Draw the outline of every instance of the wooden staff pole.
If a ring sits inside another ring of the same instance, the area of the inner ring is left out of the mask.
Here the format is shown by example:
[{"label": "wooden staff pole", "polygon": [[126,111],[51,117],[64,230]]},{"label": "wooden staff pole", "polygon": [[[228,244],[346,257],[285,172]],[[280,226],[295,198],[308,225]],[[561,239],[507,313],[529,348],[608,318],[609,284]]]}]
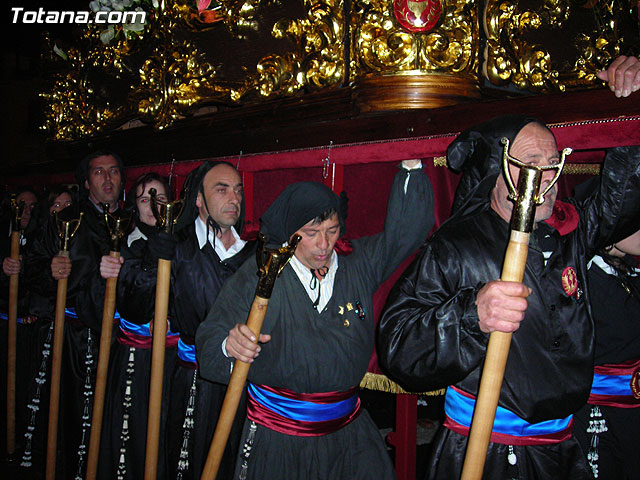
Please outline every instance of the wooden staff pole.
[{"label": "wooden staff pole", "polygon": [[[534,225],[536,204],[542,204],[545,195],[557,181],[563,168],[566,155],[572,152],[568,147],[563,150],[560,163],[556,165],[542,166],[527,165],[508,155],[509,141],[503,137],[503,168],[510,194],[509,198],[515,202],[511,219],[511,233],[505,256],[501,277],[503,281],[522,282],[528,254],[529,237]],[[487,351],[471,426],[466,454],[461,476],[461,480],[481,480],[498,403],[512,336],[513,334],[495,331],[490,334]],[[546,170],[556,170],[555,176],[543,192],[539,195],[542,173]],[[511,178],[509,167],[509,161],[520,168],[517,192]]]},{"label": "wooden staff pole", "polygon": [[[490,336],[477,399],[462,473],[461,480],[481,479],[491,434],[510,346],[512,333],[493,331]],[[528,253],[529,233],[512,231],[506,253],[501,279],[505,281],[522,282]]]},{"label": "wooden staff pole", "polygon": [[[17,321],[19,272],[10,276],[9,295],[8,324],[7,368],[7,454],[10,459],[15,454],[15,406],[16,384],[16,356],[17,334]],[[20,231],[14,230],[11,234],[11,244],[10,257],[15,260],[19,260],[20,235]]]},{"label": "wooden staff pole", "polygon": [[[57,445],[57,434],[59,411],[60,395],[61,365],[64,335],[66,301],[68,281],[68,276],[58,280],[56,300],[56,307],[54,325],[54,338],[52,355],[50,401],[46,461],[46,480],[51,480],[55,479]],[[81,211],[78,220],[60,221],[56,212],[55,217],[56,226],[61,240],[61,249],[57,256],[69,257],[69,241],[79,228],[83,215]]]},{"label": "wooden staff pole", "polygon": [[161,416],[165,350],[167,327],[168,305],[170,289],[171,261],[160,258],[158,264],[154,320],[153,327],[152,361],[150,382],[147,433],[145,457],[145,480],[156,480],[157,469]]},{"label": "wooden staff pole", "polygon": [[[287,247],[272,251],[264,251],[265,238],[261,235],[257,251],[258,264],[260,277],[256,290],[256,294],[246,323],[253,333],[257,344],[267,310],[269,300],[277,277],[290,259],[294,252],[300,237],[296,235]],[[225,396],[205,465],[200,480],[214,480],[217,475],[222,458],[250,368],[251,364],[236,360],[231,377]],[[265,262],[265,253],[270,256]]]},{"label": "wooden staff pole", "polygon": [[[158,262],[153,330],[152,359],[149,396],[144,480],[156,480],[160,433],[165,354],[169,297],[170,289],[171,261],[159,257]],[[169,203],[158,202],[156,194],[156,190],[152,188],[149,192],[151,198],[152,210],[158,227],[168,234],[172,234],[173,228],[179,217],[184,206],[184,201],[180,199]]]},{"label": "wooden staff pole", "polygon": [[[63,278],[58,280],[56,302],[56,308],[54,324],[54,335],[52,356],[50,397],[47,449],[46,470],[46,480],[55,480],[57,440],[57,432],[59,411],[60,393],[61,365],[64,335],[66,298],[67,292],[68,278]],[[69,257],[69,253],[64,250],[58,253],[61,256]]]},{"label": "wooden staff pole", "polygon": [[[93,406],[91,421],[91,427],[89,448],[87,464],[86,479],[91,480],[96,479],[102,424],[104,403],[113,325],[115,312],[116,298],[117,277],[106,279],[105,295],[100,339],[98,363],[97,367]],[[121,254],[117,251],[111,251],[109,255],[113,258],[119,259]]]},{"label": "wooden staff pole", "polygon": [[[117,288],[117,277],[106,278],[105,293],[98,359],[92,411],[90,439],[85,480],[95,480],[97,472],[103,416],[103,412],[111,345],[112,334],[115,312]],[[120,259],[120,245],[125,233],[125,225],[129,223],[130,218],[116,218],[110,215],[110,204],[102,204],[106,226],[109,231],[111,247],[109,256],[118,260]]]}]

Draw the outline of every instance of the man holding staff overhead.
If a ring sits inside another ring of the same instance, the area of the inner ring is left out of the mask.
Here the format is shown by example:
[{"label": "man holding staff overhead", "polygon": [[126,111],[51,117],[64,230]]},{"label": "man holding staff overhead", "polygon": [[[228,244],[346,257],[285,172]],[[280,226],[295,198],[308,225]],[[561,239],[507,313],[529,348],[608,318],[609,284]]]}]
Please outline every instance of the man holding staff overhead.
[{"label": "man holding staff overhead", "polygon": [[353,241],[353,252],[341,256],[333,249],[345,228],[346,200],[318,182],[302,182],[289,185],[261,217],[261,232],[267,236],[269,245],[279,247],[291,241],[295,234],[301,237],[293,256],[276,281],[258,343],[246,323],[258,281],[255,259],[249,259],[225,285],[205,322],[200,326],[196,339],[198,359],[203,377],[227,383],[235,361],[250,362],[247,416],[234,478],[253,479],[395,479],[392,465],[376,426],[362,408],[356,391],[366,371],[374,345],[373,294],[402,261],[419,247],[434,224],[432,188],[418,160],[408,160],[396,175],[392,185],[384,232]]},{"label": "man holding staff overhead", "polygon": [[[513,333],[497,409],[483,469],[475,478],[590,479],[580,447],[572,435],[572,414],[586,402],[591,384],[593,363],[593,326],[589,318],[585,278],[586,262],[598,248],[624,238],[640,227],[640,147],[613,148],[604,159],[599,192],[587,200],[567,203],[556,201],[556,186],[551,187],[536,210],[522,282],[500,280],[514,205],[508,198],[507,181],[502,173],[503,155],[508,154],[529,167],[555,165],[560,159],[555,138],[546,126],[532,117],[514,115],[499,117],[463,132],[448,148],[447,158],[450,169],[463,173],[454,198],[451,218],[432,236],[423,251],[393,289],[380,323],[378,354],[384,369],[405,387],[416,392],[446,387],[444,427],[434,442],[429,479],[460,479],[472,417],[486,414],[475,407],[490,332]],[[541,177],[540,192],[550,186],[555,172],[545,170]],[[524,172],[512,165],[508,168],[514,184]]]}]

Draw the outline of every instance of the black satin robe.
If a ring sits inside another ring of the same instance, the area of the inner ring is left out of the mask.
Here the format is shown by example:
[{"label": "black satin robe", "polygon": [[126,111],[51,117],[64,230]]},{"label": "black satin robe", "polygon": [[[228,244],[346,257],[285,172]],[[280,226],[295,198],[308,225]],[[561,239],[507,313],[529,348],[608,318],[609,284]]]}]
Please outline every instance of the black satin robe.
[{"label": "black satin robe", "polygon": [[[144,477],[152,352],[152,348],[132,347],[126,344],[126,336],[116,324],[113,334],[115,341],[111,351],[103,421],[98,479],[111,480],[121,475],[123,479],[136,480]],[[146,324],[154,320],[155,294],[158,260],[150,256],[148,245],[153,239],[140,238],[122,247],[121,255],[125,259],[118,278],[117,308],[121,317],[134,324]],[[156,476],[159,480],[165,478],[165,427],[171,389],[170,381],[176,359],[176,346],[165,348],[162,402]],[[129,415],[126,430],[123,425],[125,414]]]},{"label": "black satin robe", "polygon": [[[46,437],[46,415],[43,415],[45,409],[39,408],[36,418],[31,422],[31,411],[28,406],[36,393],[35,378],[41,363],[43,344],[50,324],[51,310],[48,303],[31,291],[25,272],[25,265],[23,259],[23,267],[18,277],[17,326],[16,330],[15,411],[14,421],[16,454],[19,459],[25,448],[30,452],[33,459],[30,471],[34,468],[34,463],[37,459],[38,467],[43,466],[42,457],[44,442],[42,426]],[[7,382],[8,323],[10,276],[5,275],[0,266],[0,312],[4,316],[0,321],[0,342],[2,353],[0,357],[0,411],[6,412]],[[0,247],[0,264],[11,254],[10,247],[9,223],[1,222],[0,227],[1,236]],[[23,233],[19,253],[25,258],[33,244],[33,240],[42,230],[32,229],[29,233]],[[39,430],[34,432],[31,447],[27,446],[25,434],[30,423],[35,424],[37,420]],[[7,423],[7,415],[0,417],[0,432],[6,432]],[[6,451],[6,433],[0,440],[0,447]],[[41,395],[39,400],[48,401],[47,395]],[[23,321],[24,316],[30,316],[28,322]]]},{"label": "black satin robe", "polygon": [[[591,295],[591,302],[596,331],[595,365],[618,364],[626,361],[640,358],[640,302],[637,297],[630,295],[614,275],[605,272],[594,262],[588,270],[588,278]],[[597,449],[598,455],[597,466],[600,480],[610,480],[635,479],[640,471],[640,456],[638,452],[637,434],[640,429],[640,407],[632,408],[622,408],[600,405],[599,409],[608,431],[599,433]],[[592,405],[587,404],[575,414],[574,434],[582,446],[586,456],[591,446],[593,434],[587,431],[591,417]],[[634,276],[631,283],[640,291],[640,276]]]},{"label": "black satin robe", "polygon": [[[500,397],[499,404],[531,423],[566,417],[579,409],[587,399],[593,374],[594,327],[588,316],[588,293],[586,289],[586,264],[597,248],[610,244],[637,230],[640,210],[640,149],[622,148],[609,152],[605,160],[600,192],[576,206],[579,216],[578,228],[563,236],[546,224],[540,222],[532,235],[523,283],[532,289],[525,319],[513,336]],[[509,225],[490,208],[488,197],[473,198],[433,235],[424,249],[393,289],[380,322],[378,355],[382,366],[389,375],[410,391],[425,391],[453,385],[476,396],[489,335],[480,331],[475,303],[477,292],[489,281],[499,279],[509,235]],[[485,478],[578,478],[587,473],[575,439],[560,444],[538,447],[515,447],[518,460],[516,471],[507,468],[507,446],[491,443],[485,467]],[[444,428],[435,445],[429,478],[458,478],[462,467],[467,439]],[[563,271],[569,267],[575,269],[583,296],[568,295],[563,288]],[[545,232],[550,234],[555,246],[546,266],[539,245]]]},{"label": "black satin robe", "polygon": [[[102,255],[108,255],[110,248],[110,236],[103,215],[90,200],[86,199],[78,205],[83,214],[81,223],[69,244],[69,255],[72,262],[71,272],[68,281],[66,308],[75,308],[78,319],[66,319],[63,345],[59,431],[58,449],[60,456],[57,462],[58,478],[74,478],[77,473],[83,474],[86,467],[96,371],[99,353],[100,334],[106,281],[100,276],[99,267]],[[43,236],[36,239],[26,259],[25,271],[30,287],[38,294],[50,299],[55,304],[57,283],[51,275],[51,260],[60,251],[60,240],[54,220],[52,216]],[[78,218],[78,212],[72,207],[64,210],[62,215]],[[88,421],[81,418],[88,412]]]}]

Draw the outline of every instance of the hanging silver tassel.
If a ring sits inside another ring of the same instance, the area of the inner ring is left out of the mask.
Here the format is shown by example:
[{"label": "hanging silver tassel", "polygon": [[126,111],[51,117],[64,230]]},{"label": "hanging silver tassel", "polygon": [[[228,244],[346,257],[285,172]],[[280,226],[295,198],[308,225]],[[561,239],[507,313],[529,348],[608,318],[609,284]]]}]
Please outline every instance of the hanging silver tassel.
[{"label": "hanging silver tassel", "polygon": [[87,440],[91,427],[91,402],[93,395],[93,391],[91,381],[91,368],[93,364],[92,339],[91,334],[91,330],[87,328],[87,352],[85,358],[85,362],[86,372],[84,388],[84,400],[82,422],[82,430],[81,441],[78,450],[78,463],[75,480],[83,480],[82,472],[84,465],[85,457],[87,453]]},{"label": "hanging silver tassel", "polygon": [[188,400],[183,425],[183,440],[178,463],[177,476],[177,480],[182,480],[183,474],[189,469],[189,451],[188,447],[189,441],[194,424],[193,416],[195,407],[195,402],[197,390],[196,385],[198,371],[194,370],[193,378]]},{"label": "hanging silver tassel", "polygon": [[131,392],[133,380],[133,375],[135,371],[135,347],[129,347],[129,354],[126,372],[126,384],[123,402],[123,419],[120,440],[121,440],[119,462],[117,470],[117,480],[123,480],[126,476],[126,459],[127,445],[130,438],[129,431],[130,408],[132,404],[132,397]]},{"label": "hanging silver tassel", "polygon": [[53,334],[53,322],[51,322],[48,330],[47,337],[44,343],[42,352],[41,363],[35,380],[36,386],[36,390],[31,401],[26,407],[30,410],[29,423],[24,436],[26,441],[21,463],[21,467],[28,468],[32,466],[32,449],[33,435],[36,429],[36,419],[37,413],[40,409],[40,398],[42,389],[46,382],[46,372],[49,362],[51,351],[51,342]]},{"label": "hanging silver tassel", "polygon": [[246,480],[247,476],[248,468],[248,461],[254,441],[257,428],[256,423],[252,421],[250,425],[246,440],[243,446],[241,456],[242,460],[241,471],[240,469],[238,480]]},{"label": "hanging silver tassel", "polygon": [[589,451],[587,457],[588,462],[594,476],[597,479],[599,475],[598,462],[599,456],[598,452],[599,434],[608,431],[608,428],[599,406],[596,405],[591,408],[589,424],[587,429],[587,433],[592,433]]}]

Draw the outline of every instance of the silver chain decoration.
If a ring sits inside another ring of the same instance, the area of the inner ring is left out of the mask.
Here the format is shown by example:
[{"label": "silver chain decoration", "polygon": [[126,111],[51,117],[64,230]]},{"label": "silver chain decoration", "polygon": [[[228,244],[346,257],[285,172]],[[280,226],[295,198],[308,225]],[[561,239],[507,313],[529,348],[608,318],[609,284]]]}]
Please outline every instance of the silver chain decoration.
[{"label": "silver chain decoration", "polygon": [[43,346],[41,362],[35,381],[36,385],[36,390],[31,401],[26,407],[30,410],[29,423],[24,436],[26,442],[21,463],[21,467],[30,468],[32,465],[32,449],[33,437],[36,427],[36,418],[37,414],[40,409],[40,402],[41,392],[47,380],[46,373],[51,353],[51,342],[53,334],[53,328],[54,322],[52,321],[49,327],[46,339]]},{"label": "silver chain decoration", "polygon": [[248,461],[252,448],[255,438],[257,427],[256,423],[252,421],[250,425],[248,434],[241,453],[242,463],[238,478],[240,480],[246,480],[247,476],[248,468]]},{"label": "silver chain decoration", "polygon": [[93,358],[91,329],[87,329],[87,352],[85,358],[86,373],[84,387],[84,400],[82,420],[82,430],[81,441],[78,450],[78,465],[75,480],[83,480],[82,472],[87,451],[87,438],[91,428],[91,402],[93,395],[92,383],[91,378],[92,366],[94,362]]},{"label": "silver chain decoration", "polygon": [[189,451],[188,444],[194,425],[194,420],[193,418],[195,406],[195,402],[197,390],[196,386],[198,371],[194,369],[192,384],[190,389],[188,401],[183,424],[183,441],[178,463],[177,475],[176,480],[182,480],[183,474],[189,469]]},{"label": "silver chain decoration", "polygon": [[126,468],[126,455],[128,442],[130,438],[129,431],[130,408],[132,404],[132,397],[131,392],[133,380],[133,376],[135,369],[135,347],[129,347],[129,354],[126,372],[127,375],[125,391],[123,401],[123,417],[122,428],[120,438],[121,442],[120,451],[119,462],[117,470],[117,480],[124,480],[127,471]]},{"label": "silver chain decoration", "polygon": [[608,431],[608,428],[599,406],[596,405],[591,407],[589,425],[587,429],[587,433],[592,433],[589,451],[587,455],[588,462],[594,476],[597,479],[599,475],[598,462],[599,456],[598,452],[599,434]]}]

